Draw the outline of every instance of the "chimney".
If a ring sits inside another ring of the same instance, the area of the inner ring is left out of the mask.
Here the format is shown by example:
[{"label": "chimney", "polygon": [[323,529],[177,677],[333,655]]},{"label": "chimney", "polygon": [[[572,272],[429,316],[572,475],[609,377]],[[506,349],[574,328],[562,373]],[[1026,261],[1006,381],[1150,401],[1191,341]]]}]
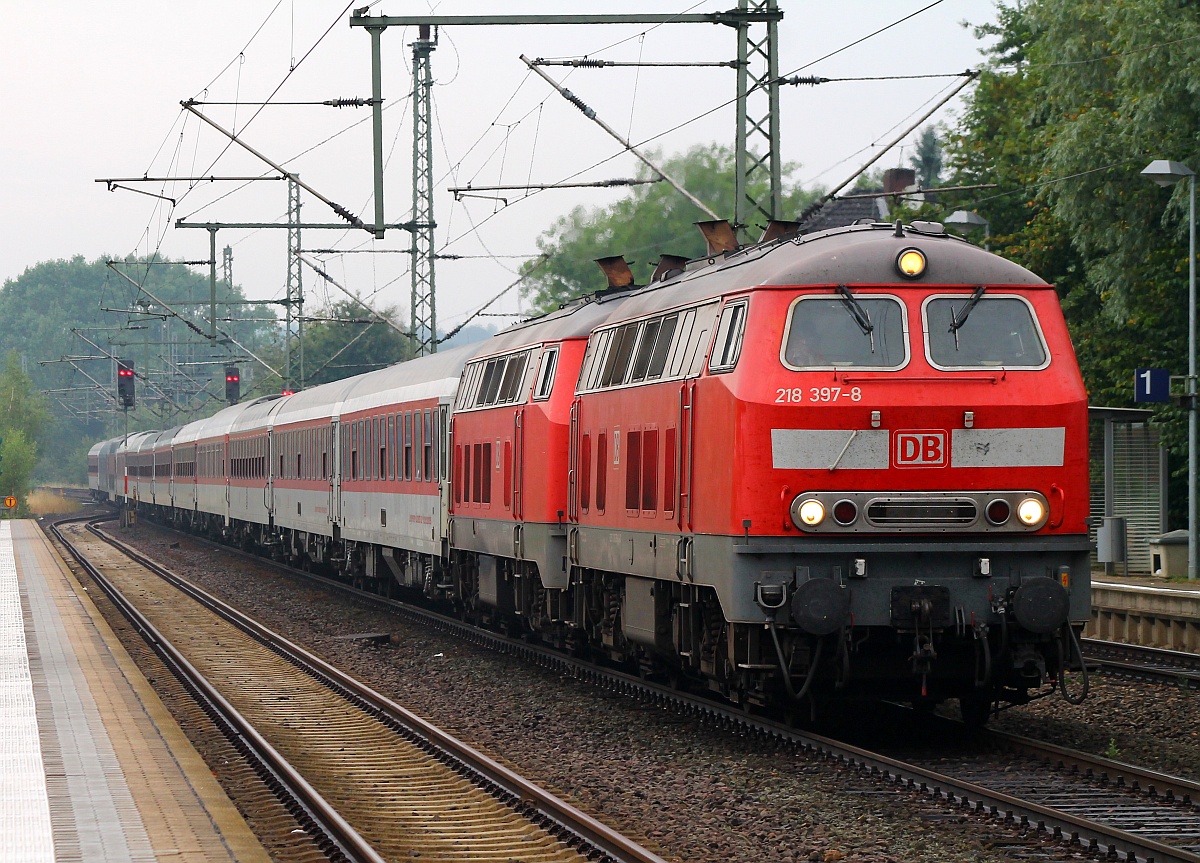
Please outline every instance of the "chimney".
[{"label": "chimney", "polygon": [[606,276],[608,289],[618,289],[627,288],[633,285],[634,280],[632,272],[628,264],[621,255],[604,257],[595,260]]},{"label": "chimney", "polygon": [[662,254],[651,279],[651,283],[662,281],[684,270],[688,258],[676,255]]},{"label": "chimney", "polygon": [[736,251],[738,247],[737,237],[728,220],[709,220],[695,223],[703,235],[707,244],[707,255],[712,258],[721,253]]},{"label": "chimney", "polygon": [[916,170],[905,168],[891,168],[884,171],[884,192],[888,194],[895,194],[903,192],[916,185]]}]

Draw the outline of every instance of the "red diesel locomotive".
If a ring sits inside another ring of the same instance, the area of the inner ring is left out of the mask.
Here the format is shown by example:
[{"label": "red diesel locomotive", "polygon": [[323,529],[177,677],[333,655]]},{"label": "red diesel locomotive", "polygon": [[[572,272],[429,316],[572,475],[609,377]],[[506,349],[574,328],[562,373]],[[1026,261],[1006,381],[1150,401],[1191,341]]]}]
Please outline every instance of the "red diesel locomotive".
[{"label": "red diesel locomotive", "polygon": [[[1086,396],[1054,289],[1033,274],[924,222],[855,226],[739,247],[723,224],[705,225],[710,254],[693,262],[665,256],[649,286],[635,286],[622,260],[605,260],[611,288],[481,343],[279,399],[236,407],[225,426],[99,443],[93,451],[94,488],[174,519],[308,565],[375,583],[395,582],[449,603],[477,620],[718,692],[746,705],[836,697],[896,698],[925,705],[956,697],[969,721],[984,722],[993,706],[1066,690],[1063,672],[1078,659],[1077,631],[1090,615]],[[246,490],[243,506],[208,506],[187,488],[197,477],[149,471],[172,482],[170,504],[108,475],[129,448],[166,447],[147,464],[173,461],[172,440],[215,449],[211,481]],[[228,447],[252,438],[263,459],[228,467]],[[300,476],[316,507],[286,491]]]}]

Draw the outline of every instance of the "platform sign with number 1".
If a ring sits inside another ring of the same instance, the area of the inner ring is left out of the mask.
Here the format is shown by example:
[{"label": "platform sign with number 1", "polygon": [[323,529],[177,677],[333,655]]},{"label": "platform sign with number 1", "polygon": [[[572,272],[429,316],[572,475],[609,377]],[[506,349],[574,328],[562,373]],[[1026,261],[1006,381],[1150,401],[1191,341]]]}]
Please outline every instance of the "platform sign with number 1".
[{"label": "platform sign with number 1", "polygon": [[1170,377],[1169,370],[1158,368],[1136,368],[1135,373],[1135,396],[1134,401],[1138,403],[1149,402],[1170,402]]}]

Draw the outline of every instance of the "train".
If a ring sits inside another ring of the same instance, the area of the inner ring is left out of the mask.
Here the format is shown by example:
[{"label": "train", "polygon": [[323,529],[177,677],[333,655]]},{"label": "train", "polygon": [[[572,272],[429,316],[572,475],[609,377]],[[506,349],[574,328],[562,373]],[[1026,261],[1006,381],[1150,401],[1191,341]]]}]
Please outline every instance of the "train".
[{"label": "train", "polygon": [[700,222],[708,252],[697,260],[663,255],[648,284],[637,285],[623,257],[601,259],[608,287],[480,342],[290,394],[260,397],[175,428],[129,434],[95,444],[87,457],[93,494],[176,526],[379,591],[421,595],[468,620],[760,710],[889,698],[927,709],[955,698],[966,721],[981,725],[999,709],[1059,692],[1075,704],[1081,696],[1067,672],[1082,665],[1078,636],[1091,611],[1086,393],[1055,289],[1033,273],[924,221],[860,224],[804,235],[790,222],[771,222],[759,242],[742,245],[726,221]]}]

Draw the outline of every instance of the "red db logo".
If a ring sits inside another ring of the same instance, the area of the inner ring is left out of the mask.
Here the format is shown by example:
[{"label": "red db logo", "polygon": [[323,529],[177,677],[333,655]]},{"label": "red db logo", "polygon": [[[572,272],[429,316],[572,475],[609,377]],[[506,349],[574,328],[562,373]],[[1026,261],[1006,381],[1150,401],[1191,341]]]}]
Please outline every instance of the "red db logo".
[{"label": "red db logo", "polygon": [[894,445],[893,452],[895,467],[940,467],[946,465],[946,435],[944,431],[897,431],[894,435]]}]

